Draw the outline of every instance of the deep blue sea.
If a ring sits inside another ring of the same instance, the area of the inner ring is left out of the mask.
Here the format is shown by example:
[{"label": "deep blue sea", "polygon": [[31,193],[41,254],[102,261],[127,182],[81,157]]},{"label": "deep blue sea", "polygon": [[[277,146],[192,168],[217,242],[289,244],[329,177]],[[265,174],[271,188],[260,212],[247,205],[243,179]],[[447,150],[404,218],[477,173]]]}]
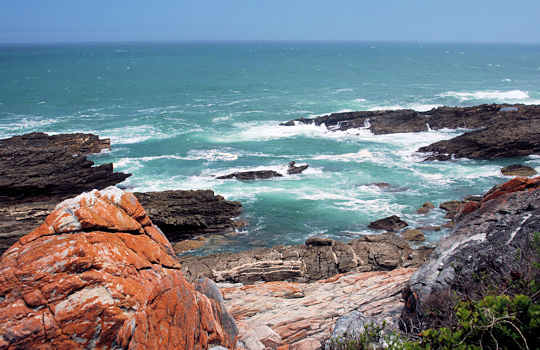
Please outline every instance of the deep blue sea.
[{"label": "deep blue sea", "polygon": [[[427,215],[417,215],[415,210],[428,200],[436,204],[470,194],[480,194],[506,179],[500,172],[500,167],[518,162],[540,169],[540,157],[486,161],[423,162],[415,151],[418,147],[459,135],[464,129],[376,136],[364,129],[334,132],[315,126],[281,127],[278,123],[301,117],[307,118],[342,111],[410,108],[423,111],[439,106],[469,106],[485,103],[540,103],[540,45],[517,45],[429,43],[210,42],[206,43],[128,43],[0,46],[0,138],[36,131],[51,133],[91,132],[112,139],[112,151],[90,157],[98,164],[113,162],[115,169],[134,174],[121,185],[135,191],[152,191],[172,189],[211,189],[228,199],[243,203],[242,219],[250,224],[235,237],[217,237],[198,253],[239,250],[254,247],[299,243],[313,235],[348,240],[370,232],[366,226],[372,221],[395,213],[414,226],[444,223],[443,211],[436,210]],[[285,172],[287,162],[310,163],[310,168],[302,174],[252,182],[217,180],[214,176],[242,170],[270,169]],[[434,242],[444,231],[427,233],[427,242]],[[386,190],[373,186],[374,182],[388,182],[393,186]]]}]

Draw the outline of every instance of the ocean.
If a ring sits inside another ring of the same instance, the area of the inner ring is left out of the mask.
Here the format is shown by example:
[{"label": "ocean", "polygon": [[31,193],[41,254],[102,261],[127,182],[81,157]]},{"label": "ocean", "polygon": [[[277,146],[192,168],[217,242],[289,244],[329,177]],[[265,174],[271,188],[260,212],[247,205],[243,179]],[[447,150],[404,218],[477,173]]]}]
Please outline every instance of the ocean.
[{"label": "ocean", "polygon": [[[133,191],[156,191],[172,189],[212,189],[227,199],[240,201],[244,207],[241,219],[250,224],[236,235],[215,238],[197,254],[301,243],[312,235],[348,240],[373,232],[366,227],[372,221],[394,214],[408,222],[411,227],[443,224],[444,211],[438,209],[421,216],[415,212],[426,200],[436,204],[474,194],[481,194],[508,178],[501,175],[500,167],[520,162],[540,170],[540,157],[479,161],[464,159],[448,162],[422,162],[422,156],[415,152],[419,147],[457,136],[467,130],[445,130],[377,136],[364,129],[333,132],[314,125],[278,126],[282,122],[302,117],[307,118],[342,111],[397,109],[407,108],[423,111],[439,106],[470,106],[486,103],[540,104],[540,45],[466,44],[446,43],[314,42],[173,42],[167,43],[130,43],[10,45],[0,45],[0,138],[36,131],[51,133],[91,132],[112,140],[112,150],[89,157],[98,164],[113,162],[115,170],[133,173],[121,186]],[[285,174],[288,161],[311,165],[303,174],[250,182],[214,178],[237,171],[271,169]],[[447,232],[426,232],[427,243],[431,244]],[[378,182],[388,182],[391,188],[373,186]]]}]

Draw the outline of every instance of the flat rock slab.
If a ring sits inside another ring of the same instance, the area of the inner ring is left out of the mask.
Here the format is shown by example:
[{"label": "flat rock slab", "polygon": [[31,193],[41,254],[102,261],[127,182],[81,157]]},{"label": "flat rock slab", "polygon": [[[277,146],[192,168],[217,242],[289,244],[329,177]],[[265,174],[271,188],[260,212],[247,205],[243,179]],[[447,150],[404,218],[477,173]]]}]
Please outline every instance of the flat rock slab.
[{"label": "flat rock slab", "polygon": [[[244,343],[251,344],[251,348],[265,349],[263,342],[270,337],[272,342],[279,342],[279,345],[291,345],[291,350],[303,344],[307,350],[320,348],[324,340],[330,336],[333,326],[339,317],[353,310],[358,310],[367,315],[375,316],[377,321],[386,320],[392,322],[399,314],[403,305],[401,298],[401,291],[415,270],[411,268],[400,268],[391,271],[379,272],[350,273],[310,283],[269,282],[269,283],[221,288],[227,309],[236,321],[239,331],[239,339]],[[254,333],[252,329],[264,329],[264,332]]]},{"label": "flat rock slab", "polygon": [[537,174],[537,172],[534,168],[520,164],[514,164],[501,168],[501,173],[506,176],[533,176]]}]

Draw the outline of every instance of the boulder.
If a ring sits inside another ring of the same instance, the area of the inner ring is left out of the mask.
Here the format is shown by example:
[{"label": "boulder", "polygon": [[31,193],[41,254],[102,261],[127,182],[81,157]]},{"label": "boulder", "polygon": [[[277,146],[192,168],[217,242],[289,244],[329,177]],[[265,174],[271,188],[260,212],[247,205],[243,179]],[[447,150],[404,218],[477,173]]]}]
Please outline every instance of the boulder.
[{"label": "boulder", "polygon": [[114,187],[110,187],[100,191],[95,190],[60,203],[41,226],[23,237],[4,253],[0,261],[0,348],[22,348],[39,347],[80,349],[87,348],[138,348],[203,349],[214,345],[233,346],[236,336],[221,302],[211,293],[200,293],[184,279],[179,261],[165,236],[151,221],[135,197]]},{"label": "boulder", "polygon": [[422,231],[421,231],[417,229],[409,229],[411,230],[407,230],[402,233],[402,238],[408,241],[416,241],[420,242],[421,241],[425,241],[425,237]]},{"label": "boulder", "polygon": [[430,210],[435,208],[436,207],[432,204],[433,203],[427,202],[423,204],[417,211],[418,214],[425,214],[429,212]]},{"label": "boulder", "polygon": [[229,179],[246,180],[267,179],[277,177],[282,177],[283,175],[275,171],[271,170],[263,170],[259,171],[254,171],[236,172],[231,174],[215,177],[218,179]]},{"label": "boulder", "polygon": [[376,230],[384,230],[390,232],[396,232],[409,225],[405,221],[401,220],[398,216],[394,215],[389,217],[371,222],[368,226],[368,228]]},{"label": "boulder", "polygon": [[44,201],[53,201],[57,203],[61,200],[92,189],[100,189],[123,182],[130,174],[113,172],[113,163],[94,166],[94,162],[87,159],[86,155],[92,153],[98,153],[102,150],[110,149],[110,139],[101,140],[98,136],[90,134],[64,134],[50,136],[44,133],[33,133],[0,140],[0,207],[17,203]]},{"label": "boulder", "polygon": [[506,176],[533,176],[537,174],[536,170],[532,167],[526,166],[519,164],[514,164],[501,168],[501,173]]}]

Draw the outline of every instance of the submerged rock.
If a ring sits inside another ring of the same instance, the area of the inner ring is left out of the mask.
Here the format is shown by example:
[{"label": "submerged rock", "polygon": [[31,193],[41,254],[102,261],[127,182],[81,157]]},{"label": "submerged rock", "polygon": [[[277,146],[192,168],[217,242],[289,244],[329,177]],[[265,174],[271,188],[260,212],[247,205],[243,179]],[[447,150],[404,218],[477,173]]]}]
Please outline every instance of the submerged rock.
[{"label": "submerged rock", "polygon": [[59,202],[61,200],[92,189],[100,189],[123,182],[130,174],[114,172],[112,163],[94,166],[94,162],[87,159],[86,155],[92,153],[98,153],[102,150],[110,149],[110,141],[91,134],[64,134],[50,136],[44,133],[33,133],[0,140],[0,205],[4,206],[22,202],[51,201]]},{"label": "submerged rock", "polygon": [[432,204],[433,203],[427,202],[423,204],[417,211],[418,214],[425,214],[429,212],[430,210],[435,208],[436,207]]},{"label": "submerged rock", "polygon": [[519,164],[514,164],[501,168],[501,173],[506,176],[532,176],[537,174],[536,170],[532,167],[526,166]]},{"label": "submerged rock", "polygon": [[390,232],[396,232],[409,225],[405,221],[401,220],[398,216],[394,215],[389,217],[371,222],[368,226],[368,228],[376,230],[384,230]]},{"label": "submerged rock", "polygon": [[0,263],[0,348],[20,348],[41,347],[80,349],[87,348],[128,348],[201,349],[213,344],[233,347],[236,335],[221,302],[208,292],[212,288],[206,287],[199,292],[183,278],[178,261],[168,240],[151,221],[135,197],[114,187],[110,187],[102,191],[95,190],[62,202],[41,226],[22,238],[3,254]]}]

